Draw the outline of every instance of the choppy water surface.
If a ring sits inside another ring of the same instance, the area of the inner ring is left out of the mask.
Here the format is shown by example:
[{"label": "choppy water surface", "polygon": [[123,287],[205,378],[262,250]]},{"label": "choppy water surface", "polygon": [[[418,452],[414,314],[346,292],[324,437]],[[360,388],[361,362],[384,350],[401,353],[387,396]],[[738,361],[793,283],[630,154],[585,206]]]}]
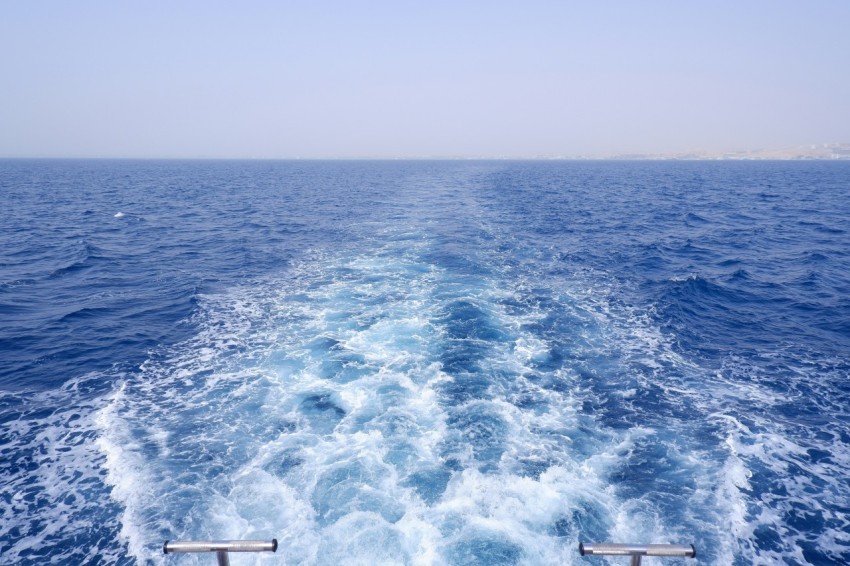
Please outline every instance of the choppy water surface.
[{"label": "choppy water surface", "polygon": [[576,553],[578,542],[694,542],[702,564],[832,564],[850,561],[850,163],[678,163],[1,161],[0,180],[0,554],[4,563],[202,564],[212,557],[161,556],[164,539],[279,538],[277,555],[233,555],[233,564],[599,564]]}]

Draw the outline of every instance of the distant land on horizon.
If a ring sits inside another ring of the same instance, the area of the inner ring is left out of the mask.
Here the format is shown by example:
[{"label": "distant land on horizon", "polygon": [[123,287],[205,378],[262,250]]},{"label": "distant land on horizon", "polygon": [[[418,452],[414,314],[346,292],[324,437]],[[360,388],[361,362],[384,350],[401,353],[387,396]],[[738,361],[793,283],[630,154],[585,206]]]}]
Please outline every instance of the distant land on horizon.
[{"label": "distant land on horizon", "polygon": [[[397,157],[367,156],[352,158],[329,157],[319,159],[406,160],[541,160],[635,160],[683,160],[705,161],[728,160],[777,160],[781,161],[802,160],[850,160],[850,143],[822,143],[802,145],[778,149],[743,149],[722,151],[696,150],[677,152],[643,153],[604,152],[572,154],[541,154],[521,156],[511,155],[484,155],[462,156],[440,155],[412,156]],[[296,157],[297,160],[312,159]]]},{"label": "distant land on horizon", "polygon": [[638,153],[607,152],[572,154],[540,154],[520,156],[503,154],[499,155],[412,155],[397,157],[374,155],[366,155],[358,157],[347,157],[333,156],[318,158],[293,157],[281,159],[308,160],[466,160],[634,160],[703,160],[707,161],[724,160],[850,160],[850,143],[822,143],[802,145],[779,149],[742,149],[727,151],[693,150],[684,152]]},{"label": "distant land on horizon", "polygon": [[[805,145],[781,149],[758,149],[727,151],[722,152],[697,150],[688,152],[676,152],[649,154],[603,154],[579,155],[572,159],[607,160],[850,160],[850,143],[825,143]],[[555,159],[564,159],[567,157],[555,157]]]},{"label": "distant land on horizon", "polygon": [[257,156],[251,157],[190,155],[184,156],[88,156],[80,155],[58,156],[0,156],[1,160],[20,159],[87,159],[194,160],[283,160],[306,161],[363,160],[367,161],[382,160],[398,161],[411,160],[546,160],[684,160],[708,161],[723,160],[830,160],[850,160],[850,143],[823,143],[796,146],[782,149],[755,149],[724,151],[694,150],[685,152],[647,153],[625,153],[607,152],[572,154],[541,154],[520,156],[514,155],[424,155],[390,156],[377,155],[308,157],[296,156],[266,157]]}]

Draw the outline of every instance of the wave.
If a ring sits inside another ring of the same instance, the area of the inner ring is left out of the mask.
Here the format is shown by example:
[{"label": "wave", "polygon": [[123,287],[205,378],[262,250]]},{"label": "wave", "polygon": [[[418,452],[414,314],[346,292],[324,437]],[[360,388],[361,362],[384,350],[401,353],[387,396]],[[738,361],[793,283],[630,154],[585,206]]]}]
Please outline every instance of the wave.
[{"label": "wave", "polygon": [[[690,425],[690,413],[675,416],[673,429],[659,421],[650,428],[631,425],[647,403],[658,413],[658,400],[644,394],[650,379],[668,363],[681,364],[671,351],[659,357],[656,348],[664,341],[639,318],[620,319],[628,311],[595,290],[592,295],[529,281],[511,290],[500,283],[499,267],[469,259],[450,268],[429,261],[439,244],[422,235],[419,240],[386,238],[370,255],[324,255],[294,268],[288,277],[202,298],[196,321],[200,333],[159,360],[150,360],[99,413],[100,441],[113,496],[122,506],[122,537],[136,561],[158,561],[160,541],[170,538],[278,538],[289,560],[311,563],[374,559],[376,541],[381,541],[380,555],[390,562],[431,561],[450,563],[554,563],[573,552],[579,540],[651,540],[688,538],[697,516],[688,513],[690,494],[699,493],[701,516],[727,514],[717,486],[724,464],[705,467],[670,443]],[[713,527],[702,533],[729,549],[735,544]],[[645,376],[620,381],[631,368],[644,368]],[[638,478],[663,478],[668,488]],[[684,477],[697,482],[682,491]]]},{"label": "wave", "polygon": [[67,383],[61,390],[48,393],[1,393],[0,398],[4,422],[0,443],[5,464],[0,479],[5,496],[0,499],[0,551],[7,563],[34,564],[47,560],[70,563],[82,563],[93,560],[118,564],[130,563],[126,550],[119,542],[119,504],[112,498],[105,477],[106,458],[96,444],[100,429],[97,420],[100,413],[108,398],[90,393],[105,390],[98,376],[88,376]]}]

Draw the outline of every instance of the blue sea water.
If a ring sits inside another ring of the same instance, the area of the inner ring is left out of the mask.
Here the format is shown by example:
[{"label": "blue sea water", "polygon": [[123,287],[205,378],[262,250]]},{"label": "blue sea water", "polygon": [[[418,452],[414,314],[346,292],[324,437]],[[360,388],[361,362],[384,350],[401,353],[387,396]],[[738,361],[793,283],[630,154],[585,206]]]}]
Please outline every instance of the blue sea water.
[{"label": "blue sea water", "polygon": [[601,564],[603,559],[579,557],[578,542],[693,542],[703,564],[836,564],[850,560],[850,162],[361,162],[6,160],[0,162],[0,558],[3,564],[207,564],[212,557],[162,556],[165,539],[278,538],[276,555],[233,555],[232,564]]}]

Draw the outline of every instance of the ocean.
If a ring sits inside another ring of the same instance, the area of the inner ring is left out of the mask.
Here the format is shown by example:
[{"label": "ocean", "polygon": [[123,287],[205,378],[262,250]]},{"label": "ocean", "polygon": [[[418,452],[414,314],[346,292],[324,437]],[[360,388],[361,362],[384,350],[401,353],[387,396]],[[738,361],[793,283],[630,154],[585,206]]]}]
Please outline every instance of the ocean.
[{"label": "ocean", "polygon": [[232,564],[622,564],[624,559],[580,557],[579,542],[678,543],[695,545],[698,559],[645,560],[657,564],[850,564],[850,162],[681,162],[0,160],[0,561],[4,564],[212,564],[213,555],[162,555],[165,539],[278,539],[277,553],[232,555]]}]

